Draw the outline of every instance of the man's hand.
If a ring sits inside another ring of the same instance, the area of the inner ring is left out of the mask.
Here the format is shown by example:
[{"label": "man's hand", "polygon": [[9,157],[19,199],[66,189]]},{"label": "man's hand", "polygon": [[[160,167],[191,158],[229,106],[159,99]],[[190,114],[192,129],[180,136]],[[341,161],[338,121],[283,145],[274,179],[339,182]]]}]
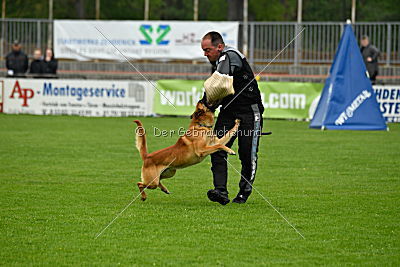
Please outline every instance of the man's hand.
[{"label": "man's hand", "polygon": [[372,58],[371,57],[367,57],[367,62],[372,62]]}]

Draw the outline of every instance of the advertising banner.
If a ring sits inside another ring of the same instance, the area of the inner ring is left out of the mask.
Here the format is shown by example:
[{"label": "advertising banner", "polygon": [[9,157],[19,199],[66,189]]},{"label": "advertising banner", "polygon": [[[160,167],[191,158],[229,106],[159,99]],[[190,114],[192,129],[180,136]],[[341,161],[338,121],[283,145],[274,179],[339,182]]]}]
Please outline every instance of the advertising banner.
[{"label": "advertising banner", "polygon": [[384,85],[386,86],[377,85],[373,86],[377,101],[380,106],[381,111],[387,122],[400,122],[400,86]]},{"label": "advertising banner", "polygon": [[4,79],[4,99],[3,112],[15,114],[58,115],[102,116],[110,116],[114,117],[125,116],[143,116],[152,115],[152,101],[154,93],[154,89],[148,82],[138,81],[133,82],[129,81],[76,80],[26,79]]},{"label": "advertising banner", "polygon": [[213,22],[205,21],[201,22],[181,21],[110,21],[88,20],[54,20],[54,46],[56,58],[72,59],[84,61],[96,59],[115,60],[123,61],[124,57],[110,44],[110,42],[114,45],[129,59],[165,59],[206,60],[200,46],[201,39],[208,31],[217,31],[221,33],[227,45],[237,47],[239,22]]},{"label": "advertising banner", "polygon": [[[262,100],[266,109],[264,113],[264,117],[271,118],[282,118],[307,119],[311,117],[318,103],[323,84],[313,83],[279,82],[259,82]],[[163,95],[156,93],[154,100],[154,112],[158,114],[167,115],[189,115],[193,113],[197,101],[202,98],[204,90],[203,85],[204,81],[170,80],[158,80],[157,87]]]},{"label": "advertising banner", "polygon": [[[193,113],[195,105],[202,98],[204,91],[203,86],[204,80],[160,80],[156,82],[159,92],[155,90],[151,84],[145,81],[114,81],[100,80],[16,79],[6,78],[0,81],[0,108],[2,107],[4,113],[23,114],[51,115],[110,116],[116,117],[123,116],[147,116],[155,114],[166,115],[183,115],[187,116]],[[311,119],[318,103],[323,84],[313,83],[281,82],[259,82],[262,98],[265,108],[264,117],[269,118],[298,119]],[[383,86],[375,85],[374,89],[381,111],[388,122],[400,122],[400,86],[393,86],[387,85]]]},{"label": "advertising banner", "polygon": [[318,104],[319,98],[324,84],[316,83],[284,82],[259,82],[259,87],[261,92],[261,96],[265,107],[264,117],[271,118],[303,119],[311,119]]},{"label": "advertising banner", "polygon": [[189,115],[194,112],[194,108],[199,100],[203,97],[204,91],[203,86],[204,80],[157,80],[157,88],[161,93],[156,92],[154,98],[154,113],[158,114],[167,115]]}]

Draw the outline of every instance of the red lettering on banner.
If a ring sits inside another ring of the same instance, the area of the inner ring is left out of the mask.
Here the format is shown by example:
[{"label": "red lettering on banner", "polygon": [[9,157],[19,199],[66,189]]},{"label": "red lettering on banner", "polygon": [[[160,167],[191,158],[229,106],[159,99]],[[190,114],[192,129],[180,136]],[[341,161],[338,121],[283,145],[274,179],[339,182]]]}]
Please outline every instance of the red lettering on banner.
[{"label": "red lettering on banner", "polygon": [[18,96],[19,94],[18,98],[22,98],[23,99],[23,103],[22,106],[24,107],[28,107],[28,105],[27,100],[33,98],[34,94],[34,92],[32,89],[26,88],[21,88],[20,83],[19,85],[18,79],[15,83],[15,84],[11,93],[10,98],[14,98],[14,96],[17,92]]},{"label": "red lettering on banner", "polygon": [[10,98],[14,98],[14,94],[17,92],[19,94],[19,98],[23,98],[22,96],[23,94],[19,83],[18,80],[17,80],[15,84],[11,93]]}]

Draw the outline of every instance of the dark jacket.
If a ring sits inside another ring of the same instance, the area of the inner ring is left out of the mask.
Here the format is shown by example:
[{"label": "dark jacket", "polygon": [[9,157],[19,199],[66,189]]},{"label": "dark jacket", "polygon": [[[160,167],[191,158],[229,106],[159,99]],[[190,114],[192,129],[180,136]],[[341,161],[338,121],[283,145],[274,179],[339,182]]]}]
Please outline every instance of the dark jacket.
[{"label": "dark jacket", "polygon": [[[370,76],[376,76],[378,72],[378,58],[380,54],[380,51],[374,46],[370,44],[369,45],[365,47],[361,47],[361,51],[367,70]],[[367,61],[368,56],[372,58],[372,61],[370,62]]]},{"label": "dark jacket", "polygon": [[28,69],[28,58],[24,52],[20,51],[16,52],[17,51],[11,51],[6,57],[6,68],[9,70],[13,70],[15,75],[16,74],[25,74]]},{"label": "dark jacket", "polygon": [[58,61],[55,59],[53,59],[49,61],[44,61],[45,67],[44,73],[49,74],[56,74],[57,72],[58,65]]},{"label": "dark jacket", "polygon": [[43,60],[33,60],[30,65],[30,68],[29,73],[34,74],[43,74],[45,70],[45,62],[44,64]]},{"label": "dark jacket", "polygon": [[264,109],[262,103],[261,96],[257,81],[254,78],[253,72],[244,55],[234,48],[226,46],[220,55],[219,59],[213,67],[212,71],[216,70],[221,73],[233,76],[233,86],[235,91],[234,95],[231,95],[224,98],[221,103],[222,107],[236,110],[245,109],[253,104],[258,104],[261,111],[261,114]]}]

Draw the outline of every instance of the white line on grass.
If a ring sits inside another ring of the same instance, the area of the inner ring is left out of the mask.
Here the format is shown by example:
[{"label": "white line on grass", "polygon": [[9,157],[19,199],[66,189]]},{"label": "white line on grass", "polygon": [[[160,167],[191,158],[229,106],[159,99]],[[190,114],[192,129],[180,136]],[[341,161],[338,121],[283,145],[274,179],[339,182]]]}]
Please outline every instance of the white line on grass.
[{"label": "white line on grass", "polygon": [[304,239],[306,238],[297,230],[295,226],[288,221],[279,210],[276,209],[269,200],[260,193],[244,176],[230,163],[229,162],[226,158],[224,158],[227,163],[239,174],[240,174],[243,179],[261,196],[278,214],[286,221],[288,225],[289,225]]},{"label": "white line on grass", "polygon": [[142,74],[127,58],[110,40],[95,26],[94,26],[99,33],[117,50],[124,58],[130,66],[132,66],[136,72],[137,72],[149,83],[172,105],[176,110],[176,108],[168,98],[163,94],[161,92],[157,87]]},{"label": "white line on grass", "polygon": [[[134,202],[141,194],[140,192],[128,205],[126,205],[124,209],[119,213],[117,215],[105,228],[96,235],[95,239],[97,239],[118,217]],[[152,184],[153,181],[158,177],[160,176],[156,176],[143,190],[143,191],[147,189],[150,184]],[[177,158],[174,158],[163,170],[167,169],[175,160]]]},{"label": "white line on grass", "polygon": [[237,95],[229,102],[228,103],[223,109],[226,109],[241,93],[255,80],[257,76],[265,70],[283,51],[287,49],[287,48],[305,29],[305,27],[303,27],[301,31],[283,48],[266,66],[256,75],[254,77]]}]

